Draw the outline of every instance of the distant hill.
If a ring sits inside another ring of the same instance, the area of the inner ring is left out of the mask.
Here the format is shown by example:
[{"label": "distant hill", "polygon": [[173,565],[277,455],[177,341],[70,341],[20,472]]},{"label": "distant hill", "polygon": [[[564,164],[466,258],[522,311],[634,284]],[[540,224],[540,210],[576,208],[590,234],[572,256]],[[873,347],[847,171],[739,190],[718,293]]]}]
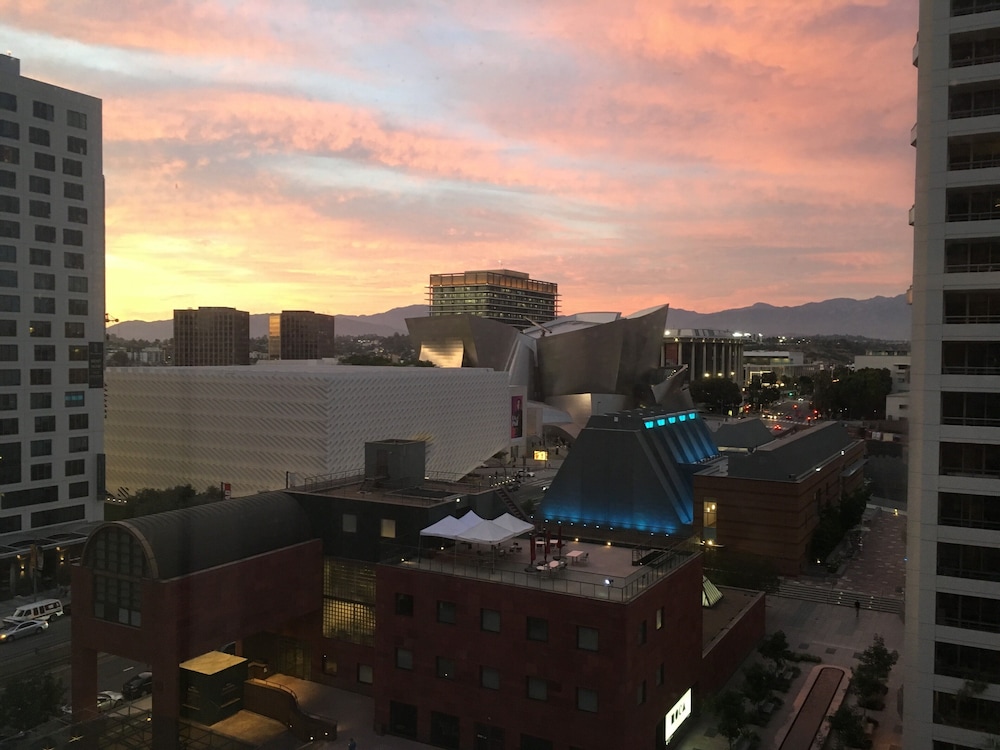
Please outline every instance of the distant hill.
[{"label": "distant hill", "polygon": [[[764,303],[707,314],[673,308],[668,313],[667,328],[694,328],[739,331],[774,336],[845,335],[892,341],[906,341],[910,339],[911,313],[904,294],[893,297],[876,297],[865,300],[841,298],[790,307],[778,307]],[[336,331],[338,335],[358,336],[365,335],[389,336],[395,333],[407,333],[405,318],[426,316],[428,311],[425,304],[416,304],[366,316],[336,315]],[[172,319],[152,322],[128,321],[109,326],[108,333],[126,339],[164,340],[172,338]],[[250,315],[250,337],[266,336],[268,331],[268,314]]]}]

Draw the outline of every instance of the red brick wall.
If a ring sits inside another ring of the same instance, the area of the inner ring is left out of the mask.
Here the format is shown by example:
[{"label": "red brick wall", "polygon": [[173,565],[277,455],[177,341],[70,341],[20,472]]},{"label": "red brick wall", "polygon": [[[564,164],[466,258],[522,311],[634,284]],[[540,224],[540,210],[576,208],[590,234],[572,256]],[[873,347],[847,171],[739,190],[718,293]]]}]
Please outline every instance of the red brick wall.
[{"label": "red brick wall", "polygon": [[[704,654],[698,688],[699,697],[703,698],[721,689],[737,670],[743,661],[757,646],[766,634],[766,596],[762,591],[757,598],[723,634],[709,645]],[[727,589],[720,587],[724,595]]]},{"label": "red brick wall", "polygon": [[[506,747],[516,747],[522,733],[550,739],[557,750],[573,747],[654,747],[658,725],[667,709],[696,681],[701,659],[701,567],[699,555],[627,604],[617,603],[419,571],[401,566],[379,566],[377,588],[375,721],[388,727],[390,700],[418,706],[418,739],[429,742],[431,711],[459,716],[462,747],[470,747],[476,722],[505,728]],[[577,625],[599,629],[599,649],[596,653],[577,649]],[[548,642],[533,642],[526,639],[527,616],[548,619]],[[577,710],[577,687],[598,690],[598,713]],[[482,607],[501,611],[501,633],[484,632],[479,625]],[[548,682],[548,701],[527,699],[528,676],[539,676]],[[437,600],[456,602],[458,616],[454,625],[437,622]],[[454,681],[436,677],[436,656],[452,658],[458,668]],[[500,691],[480,687],[480,665],[500,670]],[[415,605],[413,617],[395,615],[395,593],[413,594]],[[413,671],[395,668],[397,646],[413,651]],[[638,685],[646,680],[646,703],[637,704]],[[656,686],[656,668],[664,662],[665,685]],[[647,621],[646,644],[639,645],[640,621]],[[664,607],[663,628],[656,630],[656,609]]]}]

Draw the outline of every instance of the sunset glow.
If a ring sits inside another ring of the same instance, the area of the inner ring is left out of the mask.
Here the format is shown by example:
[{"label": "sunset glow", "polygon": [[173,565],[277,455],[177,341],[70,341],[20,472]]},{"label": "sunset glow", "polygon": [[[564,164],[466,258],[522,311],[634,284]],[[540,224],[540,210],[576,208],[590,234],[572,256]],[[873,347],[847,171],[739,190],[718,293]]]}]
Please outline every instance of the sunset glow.
[{"label": "sunset glow", "polygon": [[359,316],[424,301],[429,274],[504,266],[559,285],[563,311],[642,309],[660,303],[705,313],[761,301],[784,306],[831,298],[901,294],[911,282],[913,155],[908,136],[915,117],[915,3],[898,0],[767,2],[643,0],[627,4],[593,0],[411,2],[407,0],[243,1],[0,0],[0,48],[21,59],[21,74],[103,98],[107,202],[107,311],[118,320],[168,318],[175,307],[227,305],[257,313],[293,308]]}]

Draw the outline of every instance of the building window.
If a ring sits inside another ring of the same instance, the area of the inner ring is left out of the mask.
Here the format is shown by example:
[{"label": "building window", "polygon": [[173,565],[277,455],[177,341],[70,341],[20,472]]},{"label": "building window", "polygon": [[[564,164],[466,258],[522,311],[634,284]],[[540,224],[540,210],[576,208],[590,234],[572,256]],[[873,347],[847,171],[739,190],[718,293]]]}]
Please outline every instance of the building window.
[{"label": "building window", "polygon": [[54,121],[54,105],[38,101],[33,101],[33,113],[34,117],[49,121]]},{"label": "building window", "polygon": [[357,679],[358,683],[369,685],[373,684],[374,672],[372,665],[362,664],[358,665]]},{"label": "building window", "polygon": [[933,722],[938,725],[950,726],[982,732],[995,732],[997,727],[996,717],[1000,711],[1000,702],[972,696],[962,696],[941,691],[933,691]]},{"label": "building window", "polygon": [[37,290],[55,290],[55,275],[50,273],[34,273],[34,288]]},{"label": "building window", "polygon": [[16,140],[20,138],[19,125],[17,122],[0,119],[0,137]]},{"label": "building window", "polygon": [[47,129],[36,127],[29,127],[28,132],[29,138],[29,142],[36,145],[40,145],[46,147],[50,147],[50,133]]},{"label": "building window", "polygon": [[88,315],[88,310],[89,308],[88,301],[84,299],[71,299],[68,300],[68,314],[73,315]]},{"label": "building window", "polygon": [[0,319],[0,337],[12,337],[17,335],[17,320]]},{"label": "building window", "polygon": [[88,212],[86,208],[72,205],[67,207],[67,220],[73,223],[88,224]]},{"label": "building window", "polygon": [[47,321],[29,321],[29,335],[32,337],[36,337],[51,338],[51,323]]},{"label": "building window", "polygon": [[40,248],[30,248],[29,253],[29,264],[40,266],[51,266],[51,250]]},{"label": "building window", "polygon": [[74,293],[87,293],[89,284],[87,277],[73,276],[68,276],[68,291]]},{"label": "building window", "polygon": [[51,392],[36,392],[30,394],[30,409],[50,409],[52,406],[52,396]]},{"label": "building window", "polygon": [[548,641],[548,622],[546,619],[531,617],[527,617],[527,639],[534,641]]},{"label": "building window", "polygon": [[938,523],[942,525],[995,530],[1000,529],[1000,497],[992,496],[940,492],[938,496]]},{"label": "building window", "polygon": [[56,241],[56,231],[55,227],[46,225],[35,225],[34,230],[34,237],[36,241],[42,242],[55,243]]},{"label": "building window", "polygon": [[345,513],[342,518],[342,529],[344,533],[357,533],[357,515]]},{"label": "building window", "polygon": [[67,136],[67,151],[74,154],[85,155],[87,154],[87,139],[73,136]]},{"label": "building window", "polygon": [[34,418],[34,433],[54,432],[56,428],[56,418],[53,414],[46,416],[39,416]]},{"label": "building window", "polygon": [[484,666],[480,668],[480,685],[484,688],[494,690],[500,690],[500,675],[497,669]]},{"label": "building window", "polygon": [[17,98],[14,94],[6,92],[0,92],[0,109],[16,112],[17,110]]},{"label": "building window", "polygon": [[17,393],[0,393],[0,411],[6,411],[17,410]]},{"label": "building window", "polygon": [[83,361],[88,361],[88,351],[87,347],[76,345],[68,345],[68,358],[70,362]]},{"label": "building window", "polygon": [[381,519],[381,523],[380,536],[383,538],[396,538],[396,521],[393,519]]},{"label": "building window", "polygon": [[971,545],[964,545],[948,543],[937,543],[937,574],[942,575],[977,580],[1000,581],[1000,549],[996,548]]},{"label": "building window", "polygon": [[50,369],[30,369],[30,385],[51,385],[52,380],[51,371]]},{"label": "building window", "polygon": [[7,263],[17,263],[17,250],[14,245],[0,244],[0,262]]},{"label": "building window", "polygon": [[69,415],[69,429],[71,430],[88,429],[89,425],[89,415],[86,413],[75,413]]},{"label": "building window", "polygon": [[77,112],[72,110],[67,110],[67,125],[78,129],[87,130],[87,117],[86,113]]},{"label": "building window", "polygon": [[77,436],[68,438],[68,451],[72,453],[75,452],[86,452],[89,447],[89,440],[88,436]]},{"label": "building window", "polygon": [[324,674],[334,676],[338,674],[338,663],[335,658],[324,655],[322,661],[322,669]]},{"label": "building window", "polygon": [[51,463],[46,463],[44,464],[35,464],[30,467],[30,474],[32,482],[33,481],[47,480],[52,478],[52,467]]},{"label": "building window", "polygon": [[89,373],[87,368],[72,368],[68,370],[68,382],[75,385],[86,384],[89,382]]},{"label": "building window", "polygon": [[413,654],[411,650],[396,647],[396,667],[400,669],[411,670],[413,669]]},{"label": "building window", "polygon": [[500,612],[496,610],[484,608],[481,611],[481,630],[491,632],[500,632],[501,619]]},{"label": "building window", "polygon": [[437,605],[437,621],[442,623],[455,624],[456,620],[456,606],[454,602],[438,600]]},{"label": "building window", "polygon": [[439,656],[436,660],[436,673],[439,678],[448,679],[455,679],[456,670],[454,661],[448,658]]},{"label": "building window", "polygon": [[54,172],[56,168],[56,159],[54,155],[40,152],[34,152],[34,167],[37,169],[47,171]]},{"label": "building window", "polygon": [[[83,475],[85,472],[85,459],[74,459],[70,460],[67,460],[64,465],[64,474],[66,477]],[[51,441],[45,441],[48,442],[51,444]]]},{"label": "building window", "polygon": [[5,418],[0,420],[0,434],[5,435],[14,435],[19,434],[19,422],[17,418]]},{"label": "building window", "polygon": [[64,182],[64,197],[68,199],[84,200],[84,187],[82,184],[69,182]]},{"label": "building window", "polygon": [[55,345],[34,345],[34,361],[38,362],[51,361],[56,361]]},{"label": "building window", "polygon": [[594,628],[582,626],[577,626],[577,648],[590,651],[598,651],[598,630]]},{"label": "building window", "polygon": [[69,483],[68,491],[68,495],[70,499],[76,499],[89,496],[89,482],[84,481],[80,482]]},{"label": "building window", "polygon": [[81,161],[67,158],[62,158],[62,174],[77,177],[83,177],[83,165]]},{"label": "building window", "polygon": [[16,386],[21,384],[21,374],[19,369],[0,369],[0,386]]},{"label": "building window", "polygon": [[67,338],[85,338],[85,324],[81,322],[66,322],[64,325],[64,336]]},{"label": "building window", "polygon": [[55,297],[49,297],[35,296],[33,302],[33,312],[40,314],[55,314]]},{"label": "building window", "polygon": [[1000,651],[976,646],[936,642],[935,647],[934,674],[963,679],[970,675],[976,675],[977,679],[996,684],[1000,682]]},{"label": "building window", "polygon": [[16,189],[17,180],[16,179],[16,173],[8,170],[0,170],[0,187],[5,188]]},{"label": "building window", "polygon": [[20,199],[16,196],[0,194],[0,212],[16,214],[20,212]]},{"label": "building window", "polygon": [[[0,237],[15,239],[21,238],[19,222],[0,219]],[[0,156],[2,156],[3,148],[0,146]]]},{"label": "building window", "polygon": [[83,247],[83,234],[82,230],[70,229],[63,228],[63,244],[67,246],[79,247]]},{"label": "building window", "polygon": [[82,253],[68,252],[64,252],[64,267],[70,269],[84,269],[85,265],[84,255]]},{"label": "building window", "polygon": [[527,677],[527,697],[532,700],[547,701],[547,681],[541,678],[535,677]]},{"label": "building window", "polygon": [[51,184],[49,178],[35,175],[29,175],[29,191],[35,193],[49,195],[51,190]]},{"label": "building window", "polygon": [[577,707],[580,711],[591,712],[597,712],[598,709],[597,694],[596,690],[581,688],[577,688]]},{"label": "building window", "polygon": [[52,454],[52,439],[43,439],[41,440],[35,440],[30,442],[30,453],[31,457],[35,457],[48,456]]},{"label": "building window", "polygon": [[414,612],[414,599],[411,594],[401,593],[397,593],[395,600],[395,612],[397,615],[408,616],[413,616]]},{"label": "building window", "polygon": [[71,391],[65,393],[64,402],[64,406],[68,408],[71,407],[81,407],[85,405],[85,392],[81,391]]},{"label": "building window", "polygon": [[967,595],[938,592],[936,603],[936,624],[952,627],[992,633],[1000,633],[1000,600]]},{"label": "building window", "polygon": [[664,615],[664,611],[662,607],[661,607],[656,610],[655,622],[655,626],[657,630],[663,629]]},{"label": "building window", "polygon": [[0,344],[0,362],[15,362],[19,360],[18,348],[18,344]]}]

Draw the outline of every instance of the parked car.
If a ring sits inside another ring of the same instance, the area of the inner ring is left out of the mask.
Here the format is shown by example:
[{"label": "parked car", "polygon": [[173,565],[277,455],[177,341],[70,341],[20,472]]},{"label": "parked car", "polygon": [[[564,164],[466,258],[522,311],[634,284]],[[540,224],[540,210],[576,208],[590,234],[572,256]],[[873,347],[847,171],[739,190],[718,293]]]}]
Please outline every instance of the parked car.
[{"label": "parked car", "polygon": [[[124,699],[122,694],[114,691],[100,691],[97,696],[97,712],[102,713],[111,710],[121,705]],[[71,716],[73,712],[72,706],[66,703],[61,710],[64,715]]]},{"label": "parked car", "polygon": [[0,629],[0,642],[7,642],[31,635],[41,634],[48,626],[48,622],[40,620],[35,620],[16,622],[4,620],[2,629]]},{"label": "parked car", "polygon": [[152,693],[152,672],[146,671],[136,674],[125,682],[122,687],[122,695],[127,700],[133,700]]}]

